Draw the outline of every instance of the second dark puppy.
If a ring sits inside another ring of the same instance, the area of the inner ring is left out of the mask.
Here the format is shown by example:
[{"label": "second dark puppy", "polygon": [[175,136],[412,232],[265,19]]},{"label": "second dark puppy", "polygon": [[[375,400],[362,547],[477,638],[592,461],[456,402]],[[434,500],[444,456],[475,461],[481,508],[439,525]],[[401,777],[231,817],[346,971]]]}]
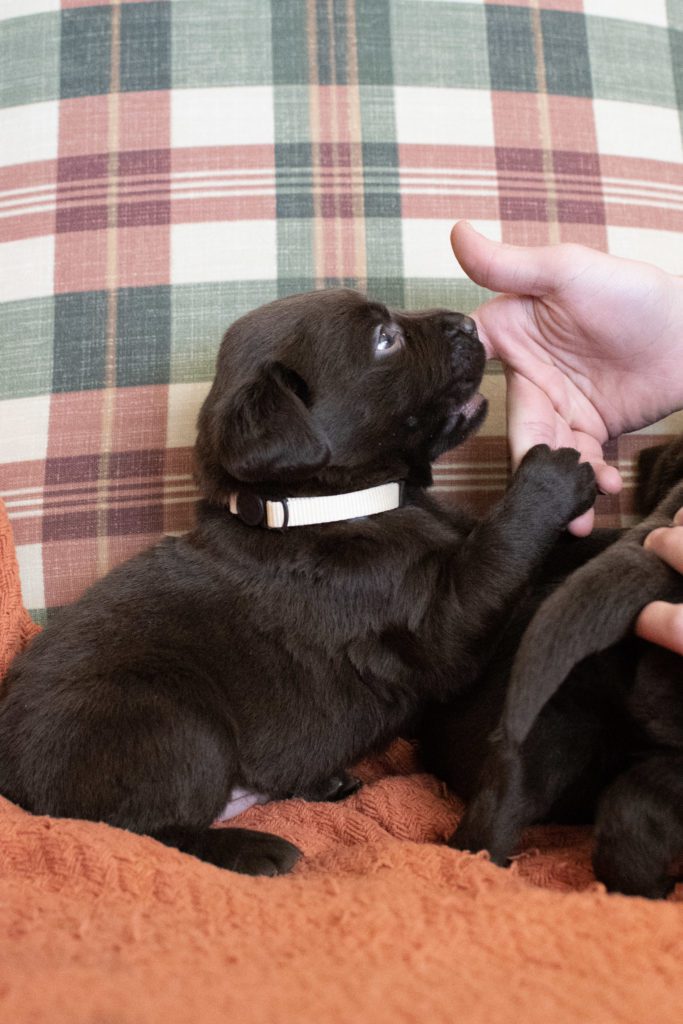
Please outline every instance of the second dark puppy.
[{"label": "second dark puppy", "polygon": [[595,820],[594,865],[597,877],[611,889],[642,896],[663,897],[672,889],[683,854],[683,657],[638,639],[631,633],[638,612],[651,600],[683,601],[683,578],[641,545],[646,535],[657,526],[668,526],[683,500],[683,469],[683,439],[643,455],[638,500],[645,521],[620,535],[602,533],[587,541],[564,540],[547,561],[534,592],[521,602],[498,655],[479,687],[476,701],[463,698],[429,716],[424,733],[426,762],[470,802],[450,844],[459,849],[490,851],[493,861],[503,865],[517,849],[523,828],[538,820]]},{"label": "second dark puppy", "polygon": [[239,828],[209,829],[239,793],[318,798],[345,789],[344,769],[403,729],[425,698],[442,699],[471,685],[487,658],[489,641],[517,594],[569,520],[591,506],[595,493],[592,470],[571,450],[534,449],[523,463],[501,505],[483,523],[439,507],[426,493],[434,458],[465,439],[483,420],[486,405],[477,392],[485,364],[473,320],[452,312],[396,313],[351,291],[329,291],[289,297],[250,313],[228,329],[220,349],[215,381],[200,413],[196,458],[202,501],[195,530],[182,538],[169,538],[113,571],[57,617],[12,666],[0,706],[0,792],[35,813],[100,820],[152,836],[213,863],[242,872],[274,874],[290,869],[299,851],[279,837]]}]

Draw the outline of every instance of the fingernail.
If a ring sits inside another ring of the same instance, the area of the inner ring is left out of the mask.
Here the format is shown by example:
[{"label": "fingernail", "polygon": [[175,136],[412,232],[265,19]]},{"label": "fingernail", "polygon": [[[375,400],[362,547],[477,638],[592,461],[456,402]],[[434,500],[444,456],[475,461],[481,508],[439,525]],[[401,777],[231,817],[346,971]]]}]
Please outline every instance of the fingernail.
[{"label": "fingernail", "polygon": [[669,527],[660,527],[651,531],[646,537],[643,543],[643,547],[647,549],[647,548],[651,547],[652,541],[655,535],[663,533]]},{"label": "fingernail", "polygon": [[680,508],[674,516],[673,521],[674,525],[683,525],[683,508]]}]

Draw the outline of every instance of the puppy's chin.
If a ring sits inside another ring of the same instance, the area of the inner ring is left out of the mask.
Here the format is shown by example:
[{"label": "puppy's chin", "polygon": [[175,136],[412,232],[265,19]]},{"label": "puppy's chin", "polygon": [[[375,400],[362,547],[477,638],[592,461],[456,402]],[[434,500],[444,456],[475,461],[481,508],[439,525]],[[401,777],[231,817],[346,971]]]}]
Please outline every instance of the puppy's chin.
[{"label": "puppy's chin", "polygon": [[488,401],[481,393],[477,392],[464,403],[454,406],[449,414],[439,435],[434,439],[430,453],[432,461],[445,452],[461,444],[471,435],[476,432],[485,419],[488,409]]}]

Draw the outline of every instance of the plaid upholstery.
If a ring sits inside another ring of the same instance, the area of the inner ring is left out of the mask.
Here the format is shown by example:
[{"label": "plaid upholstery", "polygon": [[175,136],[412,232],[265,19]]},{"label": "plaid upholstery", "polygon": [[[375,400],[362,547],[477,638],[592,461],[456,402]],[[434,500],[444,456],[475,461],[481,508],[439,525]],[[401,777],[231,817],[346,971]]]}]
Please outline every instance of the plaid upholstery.
[{"label": "plaid upholstery", "polygon": [[[683,272],[683,155],[680,118],[683,101],[683,6],[680,0],[471,0],[188,0],[105,3],[93,0],[1,0],[0,7],[0,487],[12,517],[26,602],[36,616],[73,598],[93,579],[158,536],[190,526],[194,499],[190,457],[196,412],[208,385],[220,336],[230,320],[263,301],[303,289],[350,283],[393,305],[416,307],[440,303],[469,312],[486,294],[464,278],[449,250],[448,230],[455,218],[467,217],[491,236],[522,244],[574,240]],[[507,476],[502,377],[493,363],[485,381],[494,408],[480,436],[439,463],[436,490],[483,510],[501,493]],[[609,446],[629,481],[632,454],[653,433],[681,429],[680,417]],[[630,511],[628,492],[602,504],[608,521]]]}]

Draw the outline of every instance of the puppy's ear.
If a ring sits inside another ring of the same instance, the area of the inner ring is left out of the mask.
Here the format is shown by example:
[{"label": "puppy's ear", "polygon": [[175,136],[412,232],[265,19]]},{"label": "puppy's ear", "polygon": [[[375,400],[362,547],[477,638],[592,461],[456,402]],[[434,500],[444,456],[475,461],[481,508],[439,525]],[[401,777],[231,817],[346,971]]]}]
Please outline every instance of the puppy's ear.
[{"label": "puppy's ear", "polygon": [[231,475],[246,482],[302,480],[319,470],[330,460],[330,450],[325,435],[315,423],[306,405],[308,394],[307,385],[299,375],[277,362],[262,368],[256,380],[242,387],[228,399],[224,409],[216,411],[220,417],[220,462]]}]

